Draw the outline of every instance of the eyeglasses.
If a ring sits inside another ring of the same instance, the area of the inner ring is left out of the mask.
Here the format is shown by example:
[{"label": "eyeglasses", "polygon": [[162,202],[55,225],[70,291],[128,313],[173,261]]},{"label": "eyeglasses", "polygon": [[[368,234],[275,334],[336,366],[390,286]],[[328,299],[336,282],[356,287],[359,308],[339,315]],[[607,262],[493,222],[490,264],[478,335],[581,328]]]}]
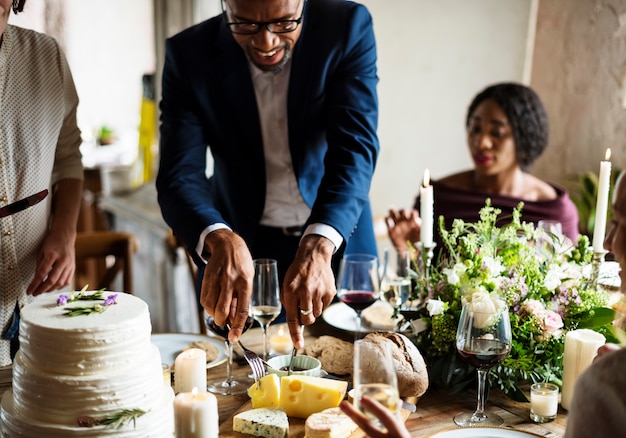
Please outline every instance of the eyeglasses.
[{"label": "eyeglasses", "polygon": [[264,21],[266,22],[250,22],[246,21],[238,22],[229,22],[224,6],[224,1],[221,2],[224,16],[225,25],[229,26],[231,32],[235,34],[246,35],[251,35],[259,33],[264,26],[269,32],[278,34],[285,33],[289,33],[295,31],[303,20],[304,10],[304,6],[299,18],[295,19]]}]

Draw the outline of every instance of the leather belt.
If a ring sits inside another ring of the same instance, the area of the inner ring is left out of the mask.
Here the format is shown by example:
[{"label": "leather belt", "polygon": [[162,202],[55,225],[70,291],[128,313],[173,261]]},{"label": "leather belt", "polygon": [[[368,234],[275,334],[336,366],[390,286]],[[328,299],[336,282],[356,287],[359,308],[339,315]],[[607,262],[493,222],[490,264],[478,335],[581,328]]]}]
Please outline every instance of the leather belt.
[{"label": "leather belt", "polygon": [[302,226],[279,227],[262,226],[262,228],[276,232],[288,237],[298,237],[302,236],[304,227]]}]

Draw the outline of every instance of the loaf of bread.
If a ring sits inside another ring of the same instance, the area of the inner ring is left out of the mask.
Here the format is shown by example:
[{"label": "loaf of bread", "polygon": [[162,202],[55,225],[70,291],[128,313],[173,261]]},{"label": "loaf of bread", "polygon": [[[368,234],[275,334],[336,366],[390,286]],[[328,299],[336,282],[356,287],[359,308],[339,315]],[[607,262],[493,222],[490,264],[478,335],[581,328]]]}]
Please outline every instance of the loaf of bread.
[{"label": "loaf of bread", "polygon": [[[382,352],[384,347],[382,345],[386,343],[391,343],[393,358],[397,376],[399,393],[400,397],[419,397],[427,390],[429,381],[426,365],[421,354],[415,345],[405,336],[399,333],[381,332],[372,332],[365,336],[364,341],[372,344]],[[370,366],[379,366],[379,362],[373,362]]]},{"label": "loaf of bread", "polygon": [[305,354],[316,358],[320,360],[322,369],[329,373],[337,375],[351,375],[353,371],[354,344],[331,336],[321,336],[313,342],[305,346]]}]

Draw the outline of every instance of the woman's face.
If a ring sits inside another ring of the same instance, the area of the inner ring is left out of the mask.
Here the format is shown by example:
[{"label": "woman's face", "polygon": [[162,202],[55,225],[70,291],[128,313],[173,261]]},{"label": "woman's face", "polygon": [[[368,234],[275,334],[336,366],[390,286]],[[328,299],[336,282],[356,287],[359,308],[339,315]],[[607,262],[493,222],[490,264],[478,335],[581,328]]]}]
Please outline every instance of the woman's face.
[{"label": "woman's face", "polygon": [[506,172],[511,172],[519,168],[519,164],[517,160],[512,128],[505,114],[501,108],[495,101],[488,99],[479,104],[469,119],[467,130],[468,144],[476,172],[489,176],[494,176]]}]

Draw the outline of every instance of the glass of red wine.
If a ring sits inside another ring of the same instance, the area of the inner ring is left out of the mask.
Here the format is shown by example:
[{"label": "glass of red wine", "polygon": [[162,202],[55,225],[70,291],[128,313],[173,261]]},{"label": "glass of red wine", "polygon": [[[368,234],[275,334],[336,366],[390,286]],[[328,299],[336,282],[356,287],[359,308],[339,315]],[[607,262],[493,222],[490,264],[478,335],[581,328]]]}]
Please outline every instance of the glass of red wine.
[{"label": "glass of red wine", "polygon": [[[227,373],[225,380],[221,380],[208,383],[207,388],[210,392],[226,395],[241,394],[246,392],[252,382],[240,382],[235,379],[232,373],[233,355],[233,345],[228,339],[230,329],[230,325],[218,326],[215,322],[213,316],[207,316],[205,320],[206,327],[213,333],[221,337],[225,340],[227,355]],[[254,319],[251,315],[249,315],[243,330],[245,332],[253,325]]]},{"label": "glass of red wine", "polygon": [[338,298],[356,312],[356,322],[355,339],[358,339],[361,329],[361,314],[363,310],[373,304],[379,297],[379,291],[380,283],[377,257],[367,254],[349,254],[344,256],[341,262],[337,282]]},{"label": "glass of red wine", "polygon": [[470,302],[464,305],[461,313],[456,336],[456,344],[458,353],[465,362],[476,368],[478,380],[477,397],[477,407],[475,412],[460,413],[454,417],[454,422],[460,426],[498,426],[504,423],[500,415],[490,412],[488,416],[485,410],[485,388],[487,374],[491,368],[502,361],[509,354],[511,346],[511,330],[508,311],[505,304],[497,305],[495,300],[493,306],[485,306],[493,311],[480,311],[477,306]]}]

